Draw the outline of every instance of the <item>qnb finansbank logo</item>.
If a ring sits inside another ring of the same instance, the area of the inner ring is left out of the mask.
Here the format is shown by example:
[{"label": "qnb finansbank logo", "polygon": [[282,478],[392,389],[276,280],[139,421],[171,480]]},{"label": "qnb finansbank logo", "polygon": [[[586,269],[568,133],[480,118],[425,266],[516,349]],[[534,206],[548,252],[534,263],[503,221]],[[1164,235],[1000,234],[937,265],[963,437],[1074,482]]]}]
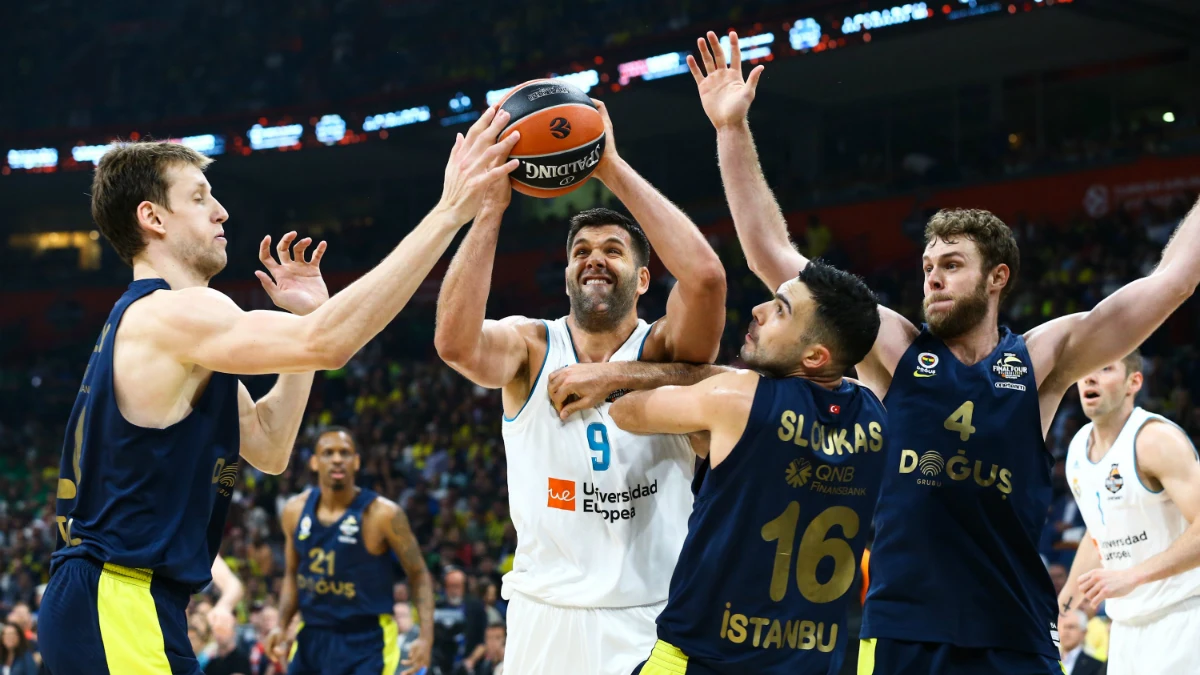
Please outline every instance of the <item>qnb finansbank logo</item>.
[{"label": "qnb finansbank logo", "polygon": [[619,520],[630,520],[636,517],[636,501],[658,494],[657,480],[652,481],[649,485],[639,483],[621,491],[608,491],[602,490],[592,483],[583,483],[582,509],[577,508],[577,485],[575,481],[561,479],[550,477],[548,481],[548,508],[597,514],[610,523]]}]

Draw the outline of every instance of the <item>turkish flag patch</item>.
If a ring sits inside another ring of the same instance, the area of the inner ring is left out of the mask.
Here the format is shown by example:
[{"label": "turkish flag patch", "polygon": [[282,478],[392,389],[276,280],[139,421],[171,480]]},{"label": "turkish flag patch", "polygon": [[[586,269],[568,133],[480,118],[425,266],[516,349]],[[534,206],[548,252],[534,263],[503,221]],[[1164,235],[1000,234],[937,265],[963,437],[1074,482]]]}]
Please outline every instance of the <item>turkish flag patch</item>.
[{"label": "turkish flag patch", "polygon": [[829,412],[832,414],[840,414],[840,406],[832,403],[829,407]]}]

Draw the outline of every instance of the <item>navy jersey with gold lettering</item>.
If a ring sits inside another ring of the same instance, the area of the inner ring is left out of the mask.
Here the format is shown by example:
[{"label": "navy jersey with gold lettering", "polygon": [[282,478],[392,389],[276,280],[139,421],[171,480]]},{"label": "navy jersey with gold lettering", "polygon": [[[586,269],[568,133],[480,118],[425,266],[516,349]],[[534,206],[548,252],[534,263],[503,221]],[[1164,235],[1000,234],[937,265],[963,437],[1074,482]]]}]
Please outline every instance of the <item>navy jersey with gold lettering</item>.
[{"label": "navy jersey with gold lettering", "polygon": [[391,615],[393,603],[393,563],[391,554],[373,555],[366,549],[362,532],[364,511],[379,496],[371,490],[361,488],[339,520],[327,526],[319,521],[316,511],[320,496],[320,488],[312,487],[293,537],[300,564],[297,577],[299,608],[305,626],[347,628],[357,620],[365,626],[378,626],[380,615]]},{"label": "navy jersey with gold lettering", "polygon": [[112,309],[93,351],[68,422],[57,493],[58,546],[52,557],[52,573],[68,559],[82,557],[135,569],[148,569],[155,575],[196,591],[209,583],[239,465],[238,380],[233,375],[213,373],[192,411],[182,420],[164,429],[144,428],[128,422],[118,408],[113,382],[113,349],[118,326],[128,306],[155,291],[171,288],[162,278],[133,281]]},{"label": "navy jersey with gold lettering", "polygon": [[660,643],[641,672],[673,672],[667,662],[686,658],[686,673],[739,673],[837,674],[847,638],[846,618],[850,592],[874,510],[884,466],[883,439],[888,432],[883,406],[869,390],[847,380],[833,391],[799,378],[774,379],[759,379],[746,428],[728,457],[713,469],[704,462],[692,485],[696,496],[688,534],[671,581],[667,605],[657,620]]},{"label": "navy jersey with gold lettering", "polygon": [[886,400],[892,426],[887,445],[887,469],[876,517],[876,536],[870,559],[870,587],[864,611],[863,637],[942,643],[968,648],[1015,650],[1057,659],[1055,590],[1036,548],[1052,495],[1051,473],[1054,460],[1045,448],[1035,376],[1024,339],[1002,327],[995,351],[975,365],[964,365],[926,326],[898,363]]}]

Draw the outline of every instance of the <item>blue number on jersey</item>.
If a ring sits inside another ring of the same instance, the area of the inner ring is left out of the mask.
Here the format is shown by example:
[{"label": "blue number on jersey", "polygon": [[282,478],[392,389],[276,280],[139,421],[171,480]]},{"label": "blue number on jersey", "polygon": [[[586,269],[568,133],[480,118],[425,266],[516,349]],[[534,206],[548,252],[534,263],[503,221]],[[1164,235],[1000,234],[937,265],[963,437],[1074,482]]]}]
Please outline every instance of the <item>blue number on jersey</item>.
[{"label": "blue number on jersey", "polygon": [[604,471],[608,469],[610,464],[610,447],[606,427],[600,423],[592,423],[586,429],[588,444],[591,451],[600,453],[599,457],[593,456],[592,461],[593,469],[597,471]]}]

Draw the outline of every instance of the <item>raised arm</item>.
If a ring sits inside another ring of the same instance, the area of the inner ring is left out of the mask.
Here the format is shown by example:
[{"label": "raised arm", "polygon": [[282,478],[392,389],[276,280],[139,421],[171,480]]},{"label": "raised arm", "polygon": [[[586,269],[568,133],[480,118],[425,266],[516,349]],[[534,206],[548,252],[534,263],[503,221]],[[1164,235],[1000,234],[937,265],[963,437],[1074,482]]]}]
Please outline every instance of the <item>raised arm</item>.
[{"label": "raised arm", "polygon": [[476,215],[488,186],[508,179],[507,175],[517,164],[517,160],[505,161],[517,133],[497,143],[495,139],[507,120],[507,113],[490,108],[464,137],[459,136],[446,169],[444,191],[440,202],[382,263],[305,317],[269,311],[243,312],[223,294],[203,287],[150,295],[147,307],[148,329],[160,348],[184,363],[196,363],[214,371],[237,374],[289,373],[341,367],[398,314],[448,246],[458,229]]},{"label": "raised arm", "polygon": [[409,648],[409,658],[402,664],[407,666],[401,675],[413,675],[429,667],[434,634],[434,585],[418,543],[415,538],[403,509],[391,501],[378,499],[373,508],[379,510],[379,518],[386,520],[383,530],[388,545],[397,557],[405,571],[414,602],[417,608],[420,625],[419,639]]},{"label": "raised arm", "polygon": [[718,257],[703,235],[687,215],[656,189],[618,155],[608,112],[603,102],[594,101],[604,120],[607,140],[603,158],[595,174],[620,200],[643,229],[654,250],[677,281],[670,294],[665,317],[657,322],[645,346],[646,360],[709,363],[716,357],[725,321],[725,302],[726,286],[724,269]]},{"label": "raised arm", "polygon": [[1124,596],[1140,585],[1168,578],[1200,566],[1200,466],[1195,449],[1183,431],[1173,425],[1155,421],[1145,425],[1137,437],[1136,448],[1137,469],[1152,481],[1157,482],[1189,523],[1187,529],[1162,552],[1126,570],[1096,570],[1083,575],[1078,585],[1094,607],[1107,598]]},{"label": "raised arm", "polygon": [[506,183],[496,185],[488,192],[479,216],[464,238],[449,267],[439,292],[434,343],[439,356],[454,369],[478,385],[490,388],[503,388],[528,369],[529,350],[521,330],[532,323],[520,317],[511,317],[502,321],[486,320],[485,315],[501,219],[511,197],[511,187]]},{"label": "raised arm", "polygon": [[1200,281],[1200,202],[1182,222],[1164,251],[1162,261],[1149,276],[1133,281],[1106,298],[1089,311],[1061,317],[1036,328],[1028,333],[1027,340],[1036,372],[1040,369],[1045,372],[1046,389],[1056,407],[1060,396],[1069,386],[1090,372],[1122,358],[1142,343],[1185,301],[1194,293]]},{"label": "raised arm", "polygon": [[[742,75],[740,47],[736,33],[730,32],[731,57],[728,62],[717,35],[710,31],[706,38],[699,38],[697,44],[704,66],[703,71],[692,54],[687,57],[689,68],[697,84],[703,108],[717,131],[718,159],[726,196],[739,240],[750,268],[773,294],[784,282],[797,276],[808,261],[793,245],[788,232],[788,225],[763,173],[748,122],[748,115],[764,66],[756,66],[745,80]],[[880,306],[881,325],[875,345],[858,369],[858,374],[865,384],[882,397],[890,386],[891,376],[900,358],[918,334],[917,329],[900,314]]]},{"label": "raised arm", "polygon": [[637,361],[572,364],[550,373],[548,377],[548,392],[555,409],[559,410],[560,418],[565,420],[576,412],[613,400],[631,391],[647,390],[665,386],[687,386],[724,372],[734,372],[732,368],[707,364],[697,365],[682,363],[652,363]]},{"label": "raised arm", "polygon": [[298,595],[297,576],[300,560],[294,544],[294,534],[308,494],[304,492],[289,499],[285,505],[281,517],[281,524],[285,541],[285,572],[281,581],[279,600],[279,619],[277,627],[268,634],[264,642],[264,649],[271,658],[282,663],[287,663],[289,638],[288,634],[292,621],[298,610]]},{"label": "raised arm", "polygon": [[235,610],[243,595],[244,590],[243,585],[222,557],[218,555],[214,560],[211,569],[213,584],[220,591],[220,596],[207,617],[211,625],[215,614],[223,614],[232,617]]},{"label": "raised arm", "polygon": [[745,429],[760,376],[752,371],[738,370],[719,374],[687,387],[669,386],[647,391],[633,392],[618,399],[610,408],[609,412],[615,424],[626,431],[645,434],[688,434],[707,431],[711,434],[708,455],[711,466],[716,466],[727,456]]}]

